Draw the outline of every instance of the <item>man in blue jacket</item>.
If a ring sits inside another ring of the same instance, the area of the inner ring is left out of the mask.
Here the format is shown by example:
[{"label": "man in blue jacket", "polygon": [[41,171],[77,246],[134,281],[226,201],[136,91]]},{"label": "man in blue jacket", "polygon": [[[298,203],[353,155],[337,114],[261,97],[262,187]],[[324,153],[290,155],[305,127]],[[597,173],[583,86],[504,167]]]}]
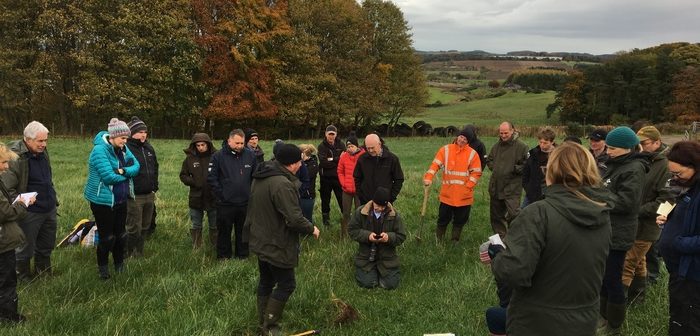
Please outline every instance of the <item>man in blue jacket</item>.
[{"label": "man in blue jacket", "polygon": [[[229,133],[228,139],[223,143],[222,148],[213,155],[210,163],[207,181],[216,197],[217,227],[218,232],[217,251],[217,259],[231,259],[235,254],[236,258],[243,259],[248,257],[249,253],[248,243],[242,240],[243,227],[246,219],[247,208],[252,180],[252,174],[257,170],[257,161],[254,153],[245,146],[245,133],[240,129],[235,129]],[[235,234],[235,250],[233,251],[231,238],[232,230]]]}]

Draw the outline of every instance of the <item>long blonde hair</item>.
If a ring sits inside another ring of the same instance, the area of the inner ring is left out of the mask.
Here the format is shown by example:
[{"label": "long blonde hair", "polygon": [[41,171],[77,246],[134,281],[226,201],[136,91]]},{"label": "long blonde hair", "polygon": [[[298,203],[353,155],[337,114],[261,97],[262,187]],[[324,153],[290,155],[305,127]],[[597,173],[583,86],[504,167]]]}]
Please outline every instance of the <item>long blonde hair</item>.
[{"label": "long blonde hair", "polygon": [[0,143],[0,162],[5,161],[12,161],[17,159],[18,155],[14,152],[9,149],[5,144]]},{"label": "long blonde hair", "polygon": [[560,184],[580,198],[602,206],[606,203],[592,200],[579,190],[584,187],[596,187],[601,185],[601,178],[595,160],[590,152],[581,145],[571,142],[565,142],[561,145],[556,147],[549,156],[546,171],[546,177],[547,185],[554,184]]}]

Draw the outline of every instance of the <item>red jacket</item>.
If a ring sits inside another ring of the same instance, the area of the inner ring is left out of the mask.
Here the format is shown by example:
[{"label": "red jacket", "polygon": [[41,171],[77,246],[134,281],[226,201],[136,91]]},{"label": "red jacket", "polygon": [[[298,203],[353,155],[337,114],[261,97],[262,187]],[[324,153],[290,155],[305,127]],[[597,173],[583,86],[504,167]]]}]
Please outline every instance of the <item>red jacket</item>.
[{"label": "red jacket", "polygon": [[361,148],[355,153],[351,154],[346,151],[341,154],[338,164],[337,171],[338,178],[340,182],[343,192],[354,195],[356,192],[355,183],[353,174],[358,158],[366,151]]}]

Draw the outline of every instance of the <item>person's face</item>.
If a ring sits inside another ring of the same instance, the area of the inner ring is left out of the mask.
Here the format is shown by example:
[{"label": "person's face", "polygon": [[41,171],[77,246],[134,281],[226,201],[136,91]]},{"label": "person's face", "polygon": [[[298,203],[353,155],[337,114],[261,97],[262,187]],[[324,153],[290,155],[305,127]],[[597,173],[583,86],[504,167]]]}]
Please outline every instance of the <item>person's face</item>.
[{"label": "person's face", "polygon": [[297,162],[289,166],[290,167],[290,171],[292,174],[296,174],[300,168],[302,164],[302,162],[300,161]]},{"label": "person's face", "polygon": [[641,141],[640,144],[641,147],[643,152],[655,152],[661,145],[661,141],[659,140],[655,141],[650,139],[646,139],[648,140]]},{"label": "person's face", "polygon": [[195,145],[197,150],[199,153],[203,153],[207,152],[208,148],[208,144],[205,142],[197,142]]},{"label": "person's face", "polygon": [[248,146],[252,148],[257,148],[259,140],[260,139],[256,136],[254,136],[250,138],[248,142]]},{"label": "person's face", "polygon": [[46,149],[48,138],[48,133],[37,133],[35,139],[26,139],[25,142],[28,148],[31,153],[36,154],[43,153]]},{"label": "person's face", "polygon": [[693,178],[696,173],[694,167],[684,166],[678,163],[669,160],[668,165],[669,172],[671,175],[671,179],[675,180],[681,184],[685,184]]},{"label": "person's face", "polygon": [[0,163],[0,174],[8,169],[9,169],[9,160],[1,160]]},{"label": "person's face", "polygon": [[134,133],[131,137],[138,140],[142,142],[144,142],[147,140],[148,134],[146,130],[141,130],[141,131]]},{"label": "person's face", "polygon": [[503,141],[508,141],[512,136],[514,132],[514,130],[508,125],[501,125],[499,128],[499,138]]},{"label": "person's face", "polygon": [[356,152],[358,148],[358,147],[353,144],[348,144],[346,148],[346,151],[351,154]]},{"label": "person's face", "polygon": [[551,150],[553,146],[553,141],[551,141],[544,139],[539,139],[538,142],[539,146],[542,151],[547,152]]},{"label": "person's face", "polygon": [[113,138],[111,137],[110,136],[109,141],[114,147],[122,149],[126,143],[128,139],[128,137],[126,136],[119,136],[121,137],[117,137]]},{"label": "person's face", "polygon": [[607,146],[607,154],[612,158],[613,158],[630,153],[631,151],[630,149]]},{"label": "person's face", "polygon": [[468,141],[466,137],[462,135],[459,135],[456,139],[456,144],[461,147],[464,146],[468,145]]},{"label": "person's face", "polygon": [[590,138],[589,141],[590,148],[595,151],[599,151],[603,149],[605,146],[605,141],[603,140],[598,140]]},{"label": "person's face", "polygon": [[373,204],[373,209],[375,213],[379,213],[383,212],[386,208],[386,205],[381,205],[374,203]]},{"label": "person's face", "polygon": [[381,152],[381,147],[379,141],[378,141],[374,139],[370,139],[365,141],[365,146],[367,150],[367,153],[371,156],[378,156]]},{"label": "person's face", "polygon": [[325,135],[326,139],[328,143],[334,143],[337,134],[334,132],[326,132]]},{"label": "person's face", "polygon": [[229,146],[232,150],[236,152],[240,152],[243,150],[244,146],[244,137],[243,137],[239,135],[232,135],[234,136],[228,138],[227,142]]}]

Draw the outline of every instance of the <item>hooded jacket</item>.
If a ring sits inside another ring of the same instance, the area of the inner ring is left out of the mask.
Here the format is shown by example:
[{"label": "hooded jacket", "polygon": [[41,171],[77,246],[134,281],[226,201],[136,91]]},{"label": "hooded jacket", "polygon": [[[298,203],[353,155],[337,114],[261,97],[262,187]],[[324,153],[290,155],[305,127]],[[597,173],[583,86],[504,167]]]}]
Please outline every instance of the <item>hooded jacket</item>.
[{"label": "hooded jacket", "polygon": [[88,178],[84,190],[84,196],[86,200],[96,204],[105,205],[110,207],[114,205],[114,196],[112,189],[114,185],[129,180],[129,197],[134,198],[133,183],[133,177],[139,174],[140,165],[138,161],[128,148],[124,145],[124,160],[126,164],[123,175],[118,174],[119,164],[119,160],[111,143],[108,142],[109,136],[107,131],[102,131],[97,134],[93,140],[93,148],[89,157]]},{"label": "hooded jacket", "polygon": [[19,202],[12,204],[14,200],[1,180],[0,181],[0,253],[3,253],[25,245],[26,239],[22,229],[18,226],[17,222],[24,218],[26,214],[26,208],[23,202]]},{"label": "hooded jacket", "polygon": [[358,159],[353,175],[355,181],[356,193],[362,205],[370,201],[378,187],[385,187],[391,191],[391,196],[390,203],[396,200],[404,182],[404,176],[399,159],[396,155],[389,151],[387,147],[382,144],[382,151],[380,155],[376,156],[372,156],[367,153],[362,154]]},{"label": "hooded jacket", "polygon": [[141,168],[138,175],[134,177],[133,181],[134,187],[134,193],[137,195],[143,195],[158,191],[159,187],[159,166],[155,151],[149,141],[141,142],[139,139],[129,138],[126,145],[139,162]]},{"label": "hooded jacket", "polygon": [[700,176],[697,171],[695,174],[695,182],[691,188],[677,197],[676,205],[670,214],[661,234],[658,244],[659,250],[664,259],[668,272],[696,282],[700,282]]},{"label": "hooded jacket", "polygon": [[[397,269],[400,265],[400,261],[396,251],[396,247],[402,244],[406,238],[406,232],[401,218],[392,205],[388,202],[385,212],[384,218],[380,232],[373,231],[372,224],[369,217],[373,215],[373,202],[371,200],[363,206],[356,209],[349,224],[349,236],[359,243],[359,248],[355,258],[355,266],[361,268],[366,272],[376,267],[382,276],[386,274],[387,269]],[[385,231],[389,237],[389,241],[384,244],[377,244],[376,261],[369,261],[371,246],[369,239],[370,232],[380,233]]]},{"label": "hooded jacket", "polygon": [[635,240],[639,214],[646,172],[648,168],[648,160],[646,156],[638,153],[631,153],[607,159],[607,171],[603,178],[603,183],[610,191],[608,204],[611,208],[610,216],[612,229],[612,250],[626,251],[631,248]]},{"label": "hooded jacket", "polygon": [[437,153],[423,179],[432,181],[436,173],[441,169],[443,170],[442,179],[442,184],[439,197],[441,203],[456,207],[461,207],[473,204],[473,200],[474,189],[482,174],[481,165],[477,152],[468,145],[462,146],[455,144],[449,144],[440,148]]},{"label": "hooded jacket", "polygon": [[[580,198],[561,185],[552,185],[545,189],[545,199],[529,204],[510,224],[508,234],[504,240],[506,249],[495,256],[492,262],[492,271],[498,283],[506,283],[513,291],[507,314],[507,329],[509,335],[575,335],[588,336],[595,335],[599,309],[599,294],[610,244],[611,231],[610,227],[609,208]],[[594,201],[605,202],[607,190],[601,188],[581,188],[581,192]]]},{"label": "hooded jacket", "polygon": [[524,165],[528,157],[528,148],[526,144],[517,139],[517,135],[515,133],[509,140],[504,141],[499,138],[498,142],[492,147],[487,159],[487,165],[492,172],[489,184],[489,192],[492,197],[501,200],[511,198],[520,198],[522,191],[522,173]]},{"label": "hooded jacket", "polygon": [[253,175],[249,206],[244,227],[244,235],[248,235],[249,244],[251,251],[257,254],[259,259],[281,268],[293,268],[298,265],[299,251],[299,234],[312,234],[315,226],[303,216],[299,203],[298,191],[300,183],[295,175],[294,175],[276,160],[270,160],[263,163]]},{"label": "hooded jacket", "polygon": [[236,152],[231,149],[225,140],[221,149],[212,155],[207,182],[211,188],[216,198],[217,205],[230,206],[245,206],[248,204],[252,179],[253,174],[257,168],[257,161],[254,154],[251,150],[244,146],[241,152]]},{"label": "hooded jacket", "polygon": [[[183,161],[179,177],[183,184],[190,187],[189,194],[189,207],[194,209],[203,210],[214,209],[214,196],[210,186],[207,182],[207,179],[211,158],[215,150],[209,136],[205,133],[195,133],[188,148],[184,149],[186,157]],[[197,149],[195,144],[199,142],[206,142],[208,147],[206,152],[200,153]]]},{"label": "hooded jacket", "polygon": [[319,171],[318,159],[316,155],[312,155],[306,160],[302,162],[304,167],[306,170],[308,177],[307,183],[302,185],[300,189],[300,198],[305,199],[314,199],[316,196],[316,188],[315,190],[317,176]]},{"label": "hooded jacket", "polygon": [[658,150],[652,153],[646,153],[650,161],[649,171],[645,175],[644,185],[641,198],[641,206],[639,212],[636,240],[655,241],[659,238],[662,229],[656,224],[657,210],[660,204],[666,201],[673,202],[674,197],[667,183],[671,177],[668,168],[668,161],[666,157],[666,153],[669,149],[668,145],[663,144]]},{"label": "hooded jacket", "polygon": [[341,185],[343,191],[348,194],[354,195],[356,192],[355,183],[353,175],[354,170],[358,160],[361,155],[365,153],[365,149],[358,147],[358,151],[351,154],[346,151],[341,154],[338,164],[337,173],[339,181]]},{"label": "hooded jacket", "polygon": [[482,172],[486,166],[486,161],[485,157],[486,153],[486,148],[483,142],[479,140],[476,134],[476,129],[474,125],[466,125],[464,128],[465,136],[468,140],[469,146],[475,150],[479,156]]},{"label": "hooded jacket", "polygon": [[522,185],[527,198],[530,203],[543,199],[543,187],[545,183],[545,170],[548,160],[549,154],[542,151],[539,145],[529,151],[528,158],[523,168]]}]

